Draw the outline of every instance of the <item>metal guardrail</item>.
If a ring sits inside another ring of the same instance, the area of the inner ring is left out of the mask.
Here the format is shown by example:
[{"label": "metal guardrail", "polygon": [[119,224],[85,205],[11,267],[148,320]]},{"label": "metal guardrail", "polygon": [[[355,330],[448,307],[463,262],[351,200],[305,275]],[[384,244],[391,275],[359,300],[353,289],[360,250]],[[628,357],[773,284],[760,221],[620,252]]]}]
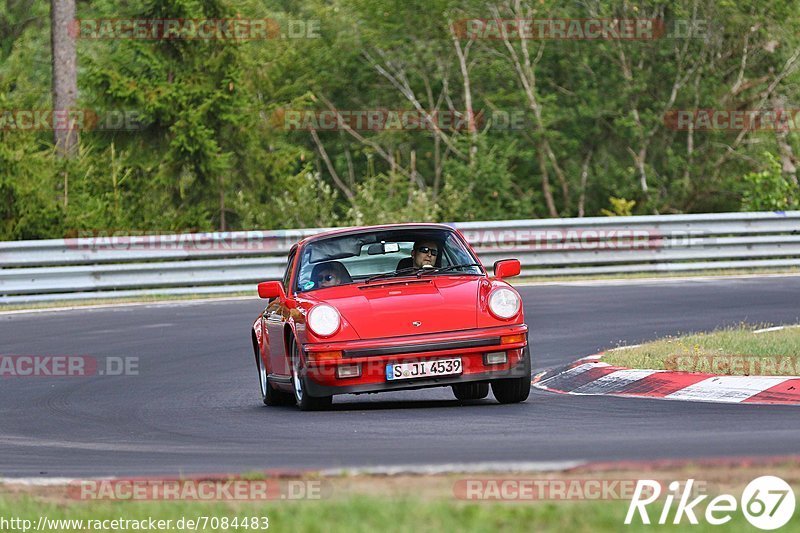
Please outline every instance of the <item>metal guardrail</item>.
[{"label": "metal guardrail", "polygon": [[[523,275],[532,276],[664,272],[718,269],[800,266],[800,211],[774,212],[520,220],[453,223],[471,243],[486,266],[501,258],[516,257],[522,261]],[[282,277],[287,252],[296,241],[326,229],[227,232],[168,235],[83,235],[70,239],[0,242],[0,304],[155,294],[227,293],[251,290],[257,282]]]}]

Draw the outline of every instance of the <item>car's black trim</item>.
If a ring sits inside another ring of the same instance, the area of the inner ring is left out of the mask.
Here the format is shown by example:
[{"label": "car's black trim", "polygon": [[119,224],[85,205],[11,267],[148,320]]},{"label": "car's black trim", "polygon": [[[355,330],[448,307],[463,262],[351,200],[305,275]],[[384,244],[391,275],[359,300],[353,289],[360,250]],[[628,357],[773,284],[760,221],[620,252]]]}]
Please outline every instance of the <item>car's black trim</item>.
[{"label": "car's black trim", "polygon": [[317,383],[311,379],[306,379],[306,393],[312,396],[321,397],[342,394],[374,393],[395,390],[411,390],[443,386],[449,386],[454,384],[479,381],[488,381],[512,378],[531,377],[531,362],[529,349],[527,345],[523,352],[523,359],[512,369],[490,371],[478,374],[471,374],[414,380],[387,381],[376,383],[349,385],[330,386]]},{"label": "car's black trim", "polygon": [[393,355],[418,352],[427,352],[466,348],[470,348],[501,345],[501,337],[489,337],[491,338],[436,342],[432,343],[427,343],[405,344],[400,346],[365,348],[343,350],[343,357],[353,357],[376,356]]}]

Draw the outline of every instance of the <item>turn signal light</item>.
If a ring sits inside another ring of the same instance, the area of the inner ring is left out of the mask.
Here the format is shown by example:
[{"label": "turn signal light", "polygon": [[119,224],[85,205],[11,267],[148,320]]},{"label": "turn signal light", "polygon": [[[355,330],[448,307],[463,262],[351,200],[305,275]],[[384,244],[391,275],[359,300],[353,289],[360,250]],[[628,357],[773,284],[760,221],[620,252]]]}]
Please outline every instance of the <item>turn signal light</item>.
[{"label": "turn signal light", "polygon": [[501,344],[509,344],[520,343],[525,342],[525,334],[514,334],[516,335],[501,336]]},{"label": "turn signal light", "polygon": [[342,359],[342,351],[329,351],[327,352],[308,352],[308,359],[315,362],[334,361]]}]

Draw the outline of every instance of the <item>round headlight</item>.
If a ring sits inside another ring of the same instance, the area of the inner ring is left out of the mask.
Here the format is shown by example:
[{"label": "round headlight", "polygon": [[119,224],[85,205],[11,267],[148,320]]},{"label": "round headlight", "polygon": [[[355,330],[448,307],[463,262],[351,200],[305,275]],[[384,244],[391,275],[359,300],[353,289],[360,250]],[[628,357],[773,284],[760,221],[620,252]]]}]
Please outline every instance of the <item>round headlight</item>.
[{"label": "round headlight", "polygon": [[313,307],[308,314],[307,319],[308,325],[315,334],[321,337],[327,337],[333,335],[339,329],[341,322],[339,312],[333,307],[326,304],[321,304]]},{"label": "round headlight", "polygon": [[520,299],[515,292],[507,288],[501,288],[492,292],[489,298],[489,310],[497,317],[503,319],[510,319],[518,314],[520,307]]}]

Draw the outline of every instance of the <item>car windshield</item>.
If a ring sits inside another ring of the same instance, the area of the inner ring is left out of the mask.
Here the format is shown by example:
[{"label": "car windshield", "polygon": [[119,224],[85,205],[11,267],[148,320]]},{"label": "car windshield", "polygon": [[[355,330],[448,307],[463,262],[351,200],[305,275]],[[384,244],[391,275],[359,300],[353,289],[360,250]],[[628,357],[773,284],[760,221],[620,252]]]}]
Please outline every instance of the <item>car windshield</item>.
[{"label": "car windshield", "polygon": [[300,266],[295,289],[300,292],[359,282],[367,282],[376,277],[414,276],[418,274],[443,275],[483,275],[484,271],[474,256],[456,232],[444,229],[426,228],[422,229],[407,229],[385,230],[335,236],[310,242],[303,249],[300,259]]}]

